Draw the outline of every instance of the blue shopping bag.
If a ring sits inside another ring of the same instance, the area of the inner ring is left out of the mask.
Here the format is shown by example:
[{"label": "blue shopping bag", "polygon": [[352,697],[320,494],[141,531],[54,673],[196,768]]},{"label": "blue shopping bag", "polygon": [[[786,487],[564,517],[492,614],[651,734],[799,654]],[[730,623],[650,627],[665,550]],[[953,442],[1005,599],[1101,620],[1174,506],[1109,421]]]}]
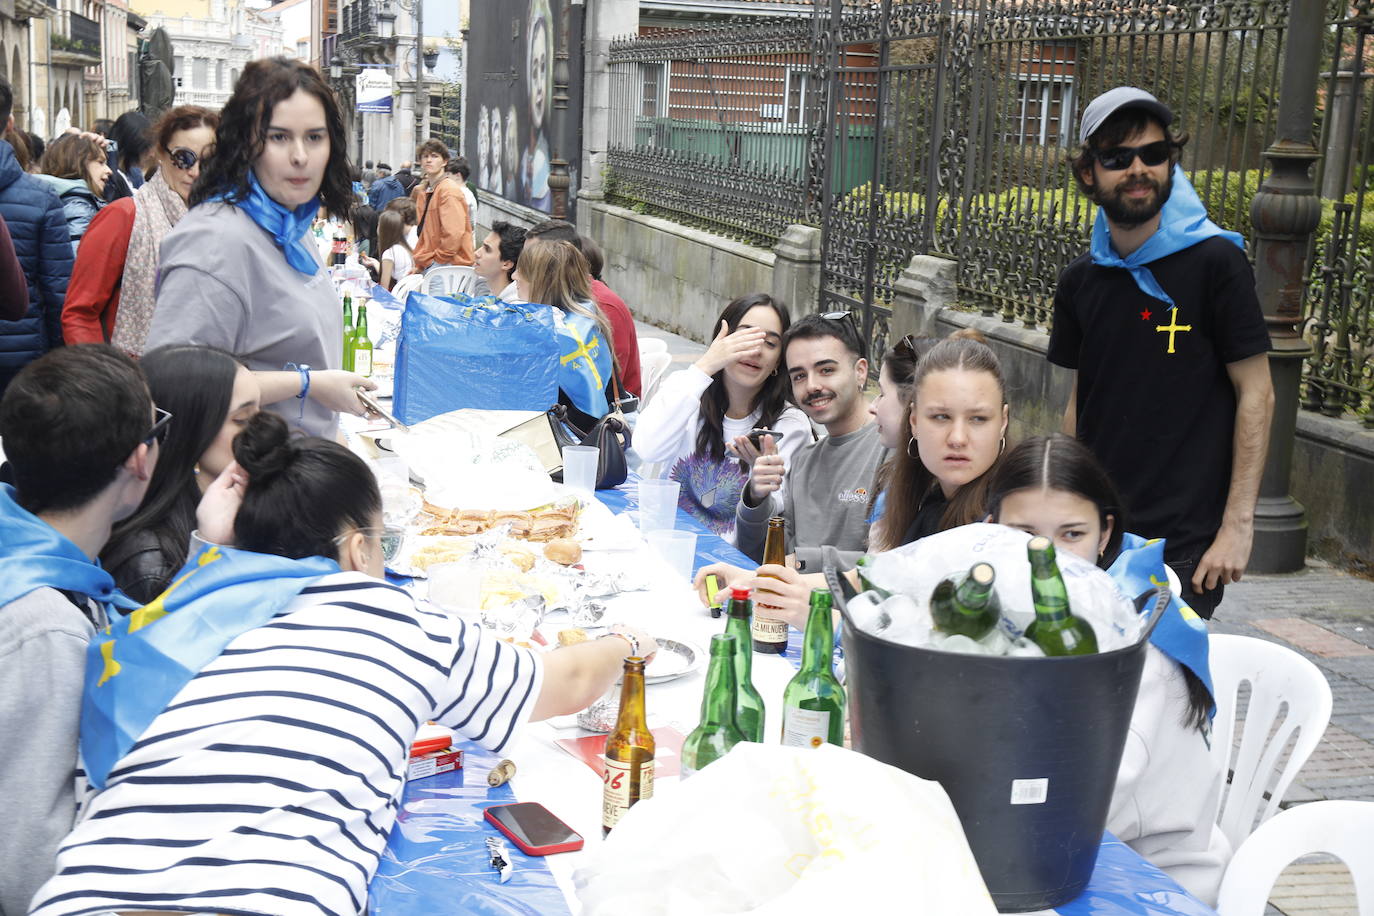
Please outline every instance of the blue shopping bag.
[{"label": "blue shopping bag", "polygon": [[406,300],[395,364],[393,413],[404,423],[413,424],[445,412],[466,408],[545,411],[557,402],[561,349],[552,310],[545,306],[507,303],[492,297],[436,297],[413,291]]}]

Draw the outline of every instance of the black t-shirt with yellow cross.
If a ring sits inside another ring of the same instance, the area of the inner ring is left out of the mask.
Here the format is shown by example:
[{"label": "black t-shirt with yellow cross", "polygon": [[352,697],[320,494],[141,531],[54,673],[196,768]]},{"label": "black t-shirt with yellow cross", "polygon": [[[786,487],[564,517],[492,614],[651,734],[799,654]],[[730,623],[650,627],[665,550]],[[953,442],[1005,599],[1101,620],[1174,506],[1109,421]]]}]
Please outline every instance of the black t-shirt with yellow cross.
[{"label": "black t-shirt with yellow cross", "polygon": [[1172,306],[1141,291],[1127,269],[1096,265],[1086,253],[1070,264],[1059,276],[1048,355],[1051,362],[1078,371],[1077,435],[1100,459],[1123,496],[1128,530],[1146,537],[1167,537],[1166,559],[1171,562],[1196,561],[1211,543],[1220,524],[1230,486],[1236,395],[1225,366],[1269,350],[1270,341],[1256,293],[1253,272],[1243,252],[1228,240],[1216,236],[1146,265],[1174,302]]}]

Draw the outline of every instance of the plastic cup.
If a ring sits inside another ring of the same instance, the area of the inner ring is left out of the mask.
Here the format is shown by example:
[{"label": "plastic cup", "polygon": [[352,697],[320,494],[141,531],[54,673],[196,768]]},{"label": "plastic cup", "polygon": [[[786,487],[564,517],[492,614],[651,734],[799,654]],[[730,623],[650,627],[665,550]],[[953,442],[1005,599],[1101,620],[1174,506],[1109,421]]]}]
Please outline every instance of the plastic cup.
[{"label": "plastic cup", "polygon": [[642,534],[660,530],[670,530],[675,528],[677,507],[680,491],[680,482],[669,480],[641,480],[638,487],[639,507],[639,526]]},{"label": "plastic cup", "polygon": [[569,446],[561,450],[564,464],[563,479],[565,484],[573,489],[590,494],[596,487],[600,450],[594,446]]},{"label": "plastic cup", "polygon": [[482,583],[484,570],[480,563],[472,559],[467,559],[433,565],[428,568],[428,600],[445,611],[470,615],[480,612]]},{"label": "plastic cup", "polygon": [[677,575],[691,582],[695,553],[696,533],[669,529],[648,532],[645,536],[648,545],[657,552]]}]

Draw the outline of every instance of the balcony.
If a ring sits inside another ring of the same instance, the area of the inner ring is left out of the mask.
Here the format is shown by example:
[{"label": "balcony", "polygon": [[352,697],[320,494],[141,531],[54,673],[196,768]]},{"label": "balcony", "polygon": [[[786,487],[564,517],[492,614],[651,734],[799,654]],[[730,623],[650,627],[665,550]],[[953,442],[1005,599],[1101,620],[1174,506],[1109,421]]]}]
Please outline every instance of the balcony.
[{"label": "balcony", "polygon": [[340,44],[356,49],[360,49],[388,45],[394,40],[394,27],[395,14],[388,9],[389,4],[375,0],[352,0],[344,3],[341,9],[339,39]]},{"label": "balcony", "polygon": [[67,27],[65,35],[55,30],[50,37],[52,64],[61,67],[83,67],[98,66],[102,63],[101,48],[101,29],[99,23],[73,12],[65,13]]}]

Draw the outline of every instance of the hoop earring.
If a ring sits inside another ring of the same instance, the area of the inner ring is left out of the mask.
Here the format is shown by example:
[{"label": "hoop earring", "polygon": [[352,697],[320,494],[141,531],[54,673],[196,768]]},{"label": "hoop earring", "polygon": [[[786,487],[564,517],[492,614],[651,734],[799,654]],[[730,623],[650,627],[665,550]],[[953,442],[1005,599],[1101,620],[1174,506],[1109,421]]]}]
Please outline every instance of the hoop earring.
[{"label": "hoop earring", "polygon": [[1005,442],[1006,444],[1005,436],[1001,436],[999,443],[999,457],[1005,450]]},{"label": "hoop earring", "polygon": [[915,436],[910,437],[906,447],[906,452],[909,458],[917,459],[920,456],[917,454],[913,454],[912,446],[916,444]]},{"label": "hoop earring", "polygon": [[778,369],[776,368],[771,372],[770,377],[777,377],[778,375]]}]

